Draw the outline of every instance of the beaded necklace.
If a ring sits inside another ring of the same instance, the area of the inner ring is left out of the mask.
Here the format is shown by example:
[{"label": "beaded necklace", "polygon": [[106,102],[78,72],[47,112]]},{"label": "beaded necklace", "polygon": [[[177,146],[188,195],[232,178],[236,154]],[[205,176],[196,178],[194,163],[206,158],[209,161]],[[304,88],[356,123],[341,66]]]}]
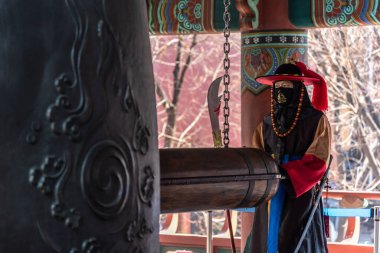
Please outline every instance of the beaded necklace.
[{"label": "beaded necklace", "polygon": [[284,133],[280,133],[274,121],[274,107],[273,90],[273,86],[271,89],[271,114],[272,126],[275,133],[279,138],[285,137],[291,133],[291,132],[295,127],[298,121],[301,110],[304,95],[304,91],[305,89],[303,85],[301,88],[301,93],[297,109],[296,115],[292,124],[290,128]]}]

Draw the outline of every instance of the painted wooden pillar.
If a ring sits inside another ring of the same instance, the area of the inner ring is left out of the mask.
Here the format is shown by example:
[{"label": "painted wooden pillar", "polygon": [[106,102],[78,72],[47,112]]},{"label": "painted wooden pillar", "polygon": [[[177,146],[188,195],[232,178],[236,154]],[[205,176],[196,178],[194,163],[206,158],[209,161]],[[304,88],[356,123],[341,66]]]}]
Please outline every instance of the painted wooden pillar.
[{"label": "painted wooden pillar", "polygon": [[305,62],[307,57],[307,31],[303,30],[276,30],[264,31],[259,31],[243,32],[241,37],[242,41],[241,46],[241,65],[242,97],[242,143],[247,146],[250,145],[251,137],[254,129],[261,121],[265,114],[269,112],[270,99],[269,86],[259,84],[255,80],[256,77],[266,75],[273,74],[277,67],[282,64],[294,61],[300,61]]},{"label": "painted wooden pillar", "polygon": [[[264,116],[270,111],[270,91],[269,87],[258,84],[255,80],[256,77],[264,75],[273,74],[276,68],[280,65],[295,60],[299,60],[305,62],[307,59],[307,31],[297,29],[291,23],[288,18],[288,5],[287,1],[266,0],[267,1],[253,0],[237,0],[237,8],[240,13],[241,39],[241,130],[242,146],[251,146],[251,136],[256,126],[262,121]],[[247,239],[252,228],[253,216],[251,213],[243,213],[241,248],[244,249]]]},{"label": "painted wooden pillar", "polygon": [[51,253],[129,252],[134,253],[159,251],[159,169],[155,93],[147,23],[146,2],[139,0],[117,0],[109,1],[75,0],[58,1],[44,0],[29,1],[19,0],[0,0],[0,172],[0,253],[28,252]]}]

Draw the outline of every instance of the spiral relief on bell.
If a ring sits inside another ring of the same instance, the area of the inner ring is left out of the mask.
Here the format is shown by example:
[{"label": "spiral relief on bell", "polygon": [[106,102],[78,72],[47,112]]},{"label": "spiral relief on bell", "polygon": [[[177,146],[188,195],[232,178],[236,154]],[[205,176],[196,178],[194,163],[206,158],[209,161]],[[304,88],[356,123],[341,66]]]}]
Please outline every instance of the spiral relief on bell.
[{"label": "spiral relief on bell", "polygon": [[128,198],[130,190],[130,169],[132,169],[132,161],[130,152],[127,147],[122,147],[114,141],[103,141],[93,145],[85,156],[81,169],[81,186],[83,195],[90,207],[97,215],[105,219],[112,218],[120,214],[125,208]]}]

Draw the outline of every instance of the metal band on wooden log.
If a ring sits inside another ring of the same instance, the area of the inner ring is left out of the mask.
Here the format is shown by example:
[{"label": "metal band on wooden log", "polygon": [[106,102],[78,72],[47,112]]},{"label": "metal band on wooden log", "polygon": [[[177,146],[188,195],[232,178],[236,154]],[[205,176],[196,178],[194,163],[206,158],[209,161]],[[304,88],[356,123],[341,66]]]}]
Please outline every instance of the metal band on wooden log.
[{"label": "metal band on wooden log", "polygon": [[277,165],[271,157],[263,151],[251,148],[230,148],[226,149],[220,148],[195,148],[193,149],[160,149],[160,155],[161,177],[161,213],[238,208],[255,206],[270,199],[274,195],[277,190],[281,176],[279,173]]}]

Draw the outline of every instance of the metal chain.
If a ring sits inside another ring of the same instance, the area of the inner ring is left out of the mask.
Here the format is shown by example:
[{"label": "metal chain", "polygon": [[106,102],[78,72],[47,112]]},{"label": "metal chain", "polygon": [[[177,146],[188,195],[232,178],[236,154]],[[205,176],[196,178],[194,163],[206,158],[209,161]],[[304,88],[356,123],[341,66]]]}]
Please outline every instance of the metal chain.
[{"label": "metal chain", "polygon": [[[229,57],[230,47],[229,39],[230,33],[229,23],[231,18],[229,11],[229,7],[231,3],[231,0],[224,0],[225,11],[223,17],[225,23],[224,32],[225,42],[223,47],[225,56],[224,61],[224,67],[225,73],[223,77],[223,80],[225,88],[223,95],[225,104],[224,105],[224,118],[225,118],[223,134],[224,134],[223,142],[225,148],[228,148],[229,142],[230,142],[229,137],[229,123],[228,118],[229,120],[230,111],[228,103],[230,98],[229,86],[230,82],[229,70],[230,66],[230,61]],[[230,235],[232,252],[236,253],[236,250],[232,228],[232,224],[229,210],[227,210],[227,218],[229,226]]]},{"label": "metal chain", "polygon": [[223,132],[224,136],[223,141],[224,147],[228,147],[230,141],[229,138],[229,123],[228,118],[229,120],[230,111],[228,103],[230,98],[229,86],[230,82],[229,70],[230,66],[230,61],[229,57],[230,47],[229,39],[230,33],[229,23],[231,18],[229,10],[229,7],[231,3],[231,0],[224,0],[225,11],[224,12],[223,18],[225,23],[224,32],[225,41],[224,46],[224,52],[225,56],[224,61],[224,67],[225,73],[223,77],[223,80],[225,88],[223,95],[224,101],[225,103],[223,113],[224,111],[224,116],[225,120],[224,124],[224,128]]}]

